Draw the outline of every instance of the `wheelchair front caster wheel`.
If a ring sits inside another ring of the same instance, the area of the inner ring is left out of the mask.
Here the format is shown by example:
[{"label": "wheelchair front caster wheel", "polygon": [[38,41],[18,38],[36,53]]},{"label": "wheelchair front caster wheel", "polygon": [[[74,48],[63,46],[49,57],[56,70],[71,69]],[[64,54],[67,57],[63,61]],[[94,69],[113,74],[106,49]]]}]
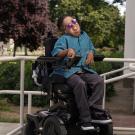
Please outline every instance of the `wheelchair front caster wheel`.
[{"label": "wheelchair front caster wheel", "polygon": [[99,135],[113,135],[113,124],[111,123],[107,123],[109,124],[102,124],[98,125],[99,127]]},{"label": "wheelchair front caster wheel", "polygon": [[35,130],[36,128],[34,123],[32,122],[28,123],[25,125],[24,135],[37,135],[36,131]]},{"label": "wheelchair front caster wheel", "polygon": [[56,116],[49,116],[45,121],[43,125],[43,130],[42,135],[67,135],[67,132],[65,127],[63,123],[62,125],[60,121]]}]

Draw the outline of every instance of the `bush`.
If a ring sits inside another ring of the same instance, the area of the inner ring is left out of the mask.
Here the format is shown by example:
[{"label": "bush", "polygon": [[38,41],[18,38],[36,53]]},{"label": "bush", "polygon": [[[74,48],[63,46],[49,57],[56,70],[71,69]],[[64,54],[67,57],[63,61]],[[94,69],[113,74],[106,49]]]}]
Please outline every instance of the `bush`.
[{"label": "bush", "polygon": [[[0,89],[9,90],[19,90],[20,88],[20,66],[19,62],[15,61],[17,62],[4,62],[0,64]],[[25,84],[24,89],[26,90],[30,90],[35,91],[40,89],[34,84],[31,75],[32,77],[32,62],[30,61],[28,62],[26,62],[25,67],[25,79],[24,86]],[[2,95],[1,96],[2,99],[6,97],[8,100],[8,101],[17,105],[19,105],[20,101],[20,95],[4,95],[6,94]],[[33,105],[34,105],[38,106],[42,104],[42,102],[46,104],[46,101],[41,101],[40,96],[33,96],[34,100],[33,101]],[[27,104],[27,96],[23,97],[25,98],[25,104]]]},{"label": "bush", "polygon": [[[98,74],[102,74],[110,71],[118,69],[123,67],[123,62],[95,62],[94,66],[91,67],[95,69],[93,70],[96,70]],[[101,51],[97,53],[99,54],[103,54],[106,58],[123,58],[123,52],[119,51],[112,51],[114,52],[110,51],[103,51],[99,50]],[[106,91],[106,95],[108,100],[110,100],[108,99],[116,94],[116,92],[112,83],[111,84],[107,84]],[[121,75],[121,72],[118,73],[114,74],[113,74],[109,76],[107,76],[107,79],[110,78],[120,75]]]},{"label": "bush", "polygon": [[[112,51],[114,52],[110,51],[107,51],[102,53],[106,56],[104,57],[115,58],[123,58],[124,56],[123,52],[121,51]],[[123,63],[124,62],[110,62],[112,66],[112,70],[118,69],[124,66]]]},{"label": "bush", "polygon": [[19,63],[17,62],[4,62],[0,64],[0,89],[13,89],[15,88],[17,83],[19,82]]},{"label": "bush", "polygon": [[100,74],[111,71],[112,69],[112,64],[108,62],[95,62],[93,66],[92,64],[92,68],[99,74]]},{"label": "bush", "polygon": [[112,83],[111,84],[107,84],[106,89],[106,100],[108,100],[108,102],[110,98],[116,95],[116,92]]},{"label": "bush", "polygon": [[3,111],[10,111],[10,106],[8,105],[6,100],[4,99],[5,100],[0,99],[0,110]]},{"label": "bush", "polygon": [[[16,62],[4,62],[0,63],[0,89],[10,89],[14,90],[18,89],[19,91],[20,87],[20,64],[17,60]],[[91,66],[100,74],[113,70],[114,70],[123,66],[123,63],[105,62],[95,62],[95,65]],[[33,82],[31,75],[32,75],[32,71],[31,67],[32,62],[31,61],[27,61],[25,65],[25,80],[24,85],[25,83],[24,89],[26,90],[30,90],[34,91],[35,90],[39,90],[39,89]],[[111,57],[115,58],[116,57],[120,58],[123,57],[123,52],[119,52],[119,51],[114,52],[107,51],[101,53],[105,55],[105,57]],[[47,104],[47,101],[44,96],[42,101],[40,96],[33,96],[33,105],[40,106],[43,104]],[[13,102],[11,103],[19,104],[20,100],[20,95],[6,95],[9,101]],[[113,95],[114,91],[115,91],[112,85],[113,84],[108,84],[107,92],[109,93],[109,92],[113,94],[106,94],[109,96]],[[27,104],[27,96],[25,96],[25,104]],[[0,96],[4,98],[5,96],[5,95]],[[113,76],[108,76],[111,77]]]}]

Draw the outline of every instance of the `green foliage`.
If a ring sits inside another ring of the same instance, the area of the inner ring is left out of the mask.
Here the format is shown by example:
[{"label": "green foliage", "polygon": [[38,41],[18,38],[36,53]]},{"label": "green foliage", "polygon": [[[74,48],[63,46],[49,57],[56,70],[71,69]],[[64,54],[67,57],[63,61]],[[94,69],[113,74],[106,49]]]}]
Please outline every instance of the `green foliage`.
[{"label": "green foliage", "polygon": [[[91,66],[92,68],[98,72],[98,74],[102,74],[108,72],[112,70],[115,70],[120,68],[123,67],[123,62],[116,62],[118,63],[114,62],[106,62],[100,61],[102,62],[95,62],[94,65]],[[122,51],[113,51],[115,50],[111,51],[105,51],[99,50],[101,51],[97,51],[97,54],[102,54],[107,58],[123,58],[123,54],[124,55]]]},{"label": "green foliage", "polygon": [[33,101],[32,99],[33,103],[32,102],[33,106],[38,106],[43,107],[47,105],[49,105],[49,101],[47,96],[42,95],[40,96],[33,96]]},{"label": "green foliage", "polygon": [[[124,53],[121,51],[107,51],[103,52],[104,55],[109,58],[123,58],[124,57]],[[124,66],[123,64],[125,63],[122,62],[109,62],[112,66],[111,70],[115,70],[120,68]]]},{"label": "green foliage", "polygon": [[111,71],[112,67],[111,63],[107,62],[95,62],[93,66],[91,67],[99,74],[100,74]]},{"label": "green foliage", "polygon": [[49,2],[52,20],[55,21],[57,20],[59,16],[66,14],[67,15],[72,15],[76,17],[79,20],[82,30],[84,30],[90,35],[95,46],[95,47],[99,47],[101,48],[105,46],[108,47],[118,48],[118,46],[123,46],[124,44],[124,36],[125,20],[124,22],[125,17],[121,16],[120,16],[118,8],[112,5],[110,5],[106,2],[103,0],[69,0],[54,0],[50,0]]},{"label": "green foliage", "polygon": [[0,110],[3,111],[10,111],[10,106],[8,105],[6,100],[0,99]]},{"label": "green foliage", "polygon": [[17,47],[18,46],[22,47],[22,45],[28,48],[32,51],[37,49],[43,42],[48,32],[56,32],[56,29],[55,24],[50,21],[49,16],[48,5],[48,1],[46,0],[38,0],[34,1],[28,0],[1,0],[0,3],[0,41],[4,41],[8,39],[13,38],[15,42],[15,46]]},{"label": "green foliage", "polygon": [[17,62],[4,62],[0,64],[0,83],[1,81],[0,85],[0,89],[14,89],[16,85],[19,81],[19,63]]},{"label": "green foliage", "polygon": [[3,122],[8,122],[15,123],[19,123],[19,118],[13,117],[9,116],[11,117],[6,117],[0,116],[0,121]]},{"label": "green foliage", "polygon": [[32,78],[32,62],[30,61],[28,62],[26,62],[25,66],[26,64],[25,69],[25,74],[26,78],[25,76],[25,83],[24,81],[25,86],[25,90],[37,90],[37,87],[33,86],[34,84]]},{"label": "green foliage", "polygon": [[[124,56],[123,52],[117,51],[111,54],[111,58],[123,58],[123,54]],[[112,69],[116,69],[120,68],[124,66],[123,64],[125,63],[121,62],[117,62],[119,63],[113,62],[112,65]]]},{"label": "green foliage", "polygon": [[[123,67],[123,63],[119,62],[115,63],[117,62],[95,62],[95,64],[91,67],[93,68],[98,72],[96,73],[101,74],[112,71],[113,70],[115,70]],[[104,54],[104,56],[110,58],[108,57],[113,58],[123,58],[123,52],[117,51],[102,51],[102,54]],[[108,84],[107,83],[106,91],[106,95],[108,101],[111,97],[116,95],[116,92],[112,83]],[[116,76],[121,75],[120,71],[119,73],[118,73],[111,75],[107,76],[107,79],[112,78]],[[100,52],[99,55],[101,52],[100,50]]]},{"label": "green foliage", "polygon": [[[20,63],[18,62],[4,62],[0,64],[0,89],[11,89],[13,90],[20,89]],[[33,87],[33,82],[31,77],[32,73],[31,64],[33,63],[29,62],[26,62],[25,67],[25,81],[24,85],[25,83],[24,89],[27,90],[36,90],[36,87]]]},{"label": "green foliage", "polygon": [[[94,68],[95,70],[98,74],[102,74],[108,72],[110,72],[112,70],[113,64],[114,63],[106,62],[94,62],[96,63],[92,66],[93,70]],[[106,91],[106,95],[108,101],[109,99],[109,98],[115,95],[115,90],[113,84],[107,84]],[[109,76],[108,78],[112,77],[113,76]]]},{"label": "green foliage", "polygon": [[[0,64],[0,89],[9,90],[19,90],[20,88],[20,66],[19,62],[4,62]],[[24,85],[25,83],[24,89],[27,90],[31,90],[33,91],[38,90],[40,89],[36,86],[34,84],[31,75],[32,77],[32,71],[31,66],[32,62],[30,61],[28,62],[26,62],[25,67],[25,80]],[[0,97],[2,98],[7,98],[9,102],[11,102],[17,105],[19,105],[20,101],[20,95],[5,95],[5,94]],[[43,101],[39,100],[42,98],[38,98],[41,96],[33,96],[34,100],[33,101],[33,105],[39,106],[40,105],[43,103],[45,104],[43,105],[47,104],[47,101],[45,100],[41,100]],[[25,100],[24,101],[26,105],[27,103],[27,96],[25,96]]]},{"label": "green foliage", "polygon": [[[4,62],[0,63],[0,89],[6,89],[10,90],[10,89],[14,90],[18,89],[19,91],[20,83],[20,63],[16,61],[17,62]],[[91,67],[93,68],[100,74],[123,67],[123,63],[105,62],[96,62],[94,63],[96,64]],[[32,73],[31,66],[32,62],[30,61],[25,63],[25,90],[41,90],[36,86],[35,86],[31,77]],[[48,100],[46,97],[42,96],[33,96],[33,105],[40,106],[48,104]],[[123,52],[117,51],[101,51],[100,49],[100,53],[105,55],[105,57],[122,58],[123,56]],[[15,104],[19,105],[20,101],[20,96],[18,95],[1,95],[1,99],[5,98],[5,97],[9,99],[7,100]],[[27,104],[27,96],[25,96],[25,104]],[[112,89],[112,93],[113,92],[113,88],[111,85],[109,89]],[[108,77],[113,77],[111,76],[110,76]]]},{"label": "green foliage", "polygon": [[113,84],[107,84],[106,89],[106,100],[108,100],[109,101],[111,97],[115,96],[116,94],[116,92],[114,88]]}]

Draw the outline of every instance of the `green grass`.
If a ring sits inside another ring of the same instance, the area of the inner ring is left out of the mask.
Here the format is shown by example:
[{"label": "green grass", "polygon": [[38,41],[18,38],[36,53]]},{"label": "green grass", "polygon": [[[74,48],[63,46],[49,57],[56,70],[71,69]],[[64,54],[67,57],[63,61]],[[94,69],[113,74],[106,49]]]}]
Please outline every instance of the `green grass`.
[{"label": "green grass", "polygon": [[11,109],[9,105],[6,100],[1,99],[0,102],[0,110],[3,111],[11,111]]},{"label": "green grass", "polygon": [[9,117],[5,117],[1,116],[3,117],[0,116],[0,122],[6,122],[15,123],[19,123],[19,118]]},{"label": "green grass", "polygon": [[[0,122],[6,122],[15,123],[19,123],[20,119],[20,106],[17,106],[10,103],[8,103],[6,99],[0,99]],[[27,105],[24,109],[24,122],[26,122],[27,107]],[[35,112],[40,109],[42,108],[33,107],[33,112]]]},{"label": "green grass", "polygon": [[19,121],[19,117],[14,114],[12,116],[12,111],[13,113],[12,108],[10,105],[7,101],[6,99],[0,99],[0,122],[9,122],[13,123],[11,122],[18,123]]}]

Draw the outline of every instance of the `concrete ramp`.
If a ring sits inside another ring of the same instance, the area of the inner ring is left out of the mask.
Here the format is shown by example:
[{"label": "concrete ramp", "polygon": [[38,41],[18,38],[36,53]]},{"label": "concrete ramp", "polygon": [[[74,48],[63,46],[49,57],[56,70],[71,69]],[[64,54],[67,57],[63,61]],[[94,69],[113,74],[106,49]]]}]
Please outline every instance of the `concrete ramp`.
[{"label": "concrete ramp", "polygon": [[19,123],[12,123],[0,122],[0,135],[6,135],[11,131],[19,126]]}]

